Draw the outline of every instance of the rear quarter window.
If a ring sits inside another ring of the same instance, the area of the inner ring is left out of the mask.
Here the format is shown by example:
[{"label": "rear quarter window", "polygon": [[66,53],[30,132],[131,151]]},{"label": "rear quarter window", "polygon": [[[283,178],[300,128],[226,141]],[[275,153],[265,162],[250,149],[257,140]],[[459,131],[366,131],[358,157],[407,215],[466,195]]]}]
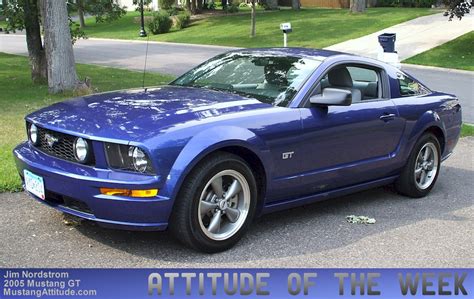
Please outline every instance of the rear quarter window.
[{"label": "rear quarter window", "polygon": [[415,96],[424,95],[430,93],[431,91],[426,87],[417,81],[411,78],[406,75],[400,73],[398,74],[397,74],[399,86],[400,95],[403,97]]}]

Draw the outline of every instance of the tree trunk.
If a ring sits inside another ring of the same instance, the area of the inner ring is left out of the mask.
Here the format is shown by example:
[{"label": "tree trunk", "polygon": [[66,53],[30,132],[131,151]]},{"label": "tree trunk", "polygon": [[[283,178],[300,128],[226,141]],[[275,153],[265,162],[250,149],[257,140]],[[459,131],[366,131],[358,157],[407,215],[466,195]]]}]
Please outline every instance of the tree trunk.
[{"label": "tree trunk", "polygon": [[365,12],[366,8],[366,0],[351,0],[350,3],[350,11],[353,13],[360,13]]},{"label": "tree trunk", "polygon": [[301,0],[292,0],[292,9],[295,10],[299,10],[301,6],[300,1]]},{"label": "tree trunk", "polygon": [[79,82],[76,70],[68,19],[67,5],[65,1],[49,0],[42,0],[43,4],[44,18],[44,30],[45,46],[48,69],[48,84],[50,93],[58,93],[75,89]]},{"label": "tree trunk", "polygon": [[186,8],[190,13],[192,11],[191,6],[191,4],[192,0],[186,0]]},{"label": "tree trunk", "polygon": [[191,12],[193,15],[197,13],[197,6],[196,4],[197,0],[190,0],[191,2]]},{"label": "tree trunk", "polygon": [[256,35],[256,0],[252,0],[251,3],[251,26],[250,35],[251,37],[255,37]]},{"label": "tree trunk", "polygon": [[83,0],[77,0],[77,7],[78,15],[80,26],[80,28],[82,28],[86,27],[85,23],[84,12],[84,4]]},{"label": "tree trunk", "polygon": [[31,72],[31,78],[34,83],[47,83],[47,70],[46,57],[41,38],[41,31],[39,21],[39,13],[37,0],[26,0],[23,2],[24,16],[24,21],[26,33],[26,39]]}]

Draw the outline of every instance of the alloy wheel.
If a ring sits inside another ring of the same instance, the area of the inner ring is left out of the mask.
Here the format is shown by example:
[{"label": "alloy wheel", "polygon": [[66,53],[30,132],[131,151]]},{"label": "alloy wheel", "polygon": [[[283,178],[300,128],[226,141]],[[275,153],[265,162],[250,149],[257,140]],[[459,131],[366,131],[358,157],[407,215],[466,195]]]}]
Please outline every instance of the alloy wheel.
[{"label": "alloy wheel", "polygon": [[416,185],[419,190],[424,190],[431,186],[436,177],[439,162],[438,151],[435,145],[431,142],[425,144],[420,150],[415,161],[414,176]]},{"label": "alloy wheel", "polygon": [[198,209],[198,216],[200,227],[206,236],[213,240],[225,240],[237,233],[244,223],[249,213],[251,193],[248,182],[242,174],[232,169],[228,169],[220,172],[213,176],[206,184],[201,194]]}]

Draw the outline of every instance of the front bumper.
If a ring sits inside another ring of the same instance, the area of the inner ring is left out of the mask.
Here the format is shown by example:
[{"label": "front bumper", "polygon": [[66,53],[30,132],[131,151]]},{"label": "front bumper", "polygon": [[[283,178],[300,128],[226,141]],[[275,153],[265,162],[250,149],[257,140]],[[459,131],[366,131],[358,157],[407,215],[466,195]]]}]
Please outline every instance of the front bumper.
[{"label": "front bumper", "polygon": [[172,207],[172,202],[168,197],[159,196],[149,198],[138,198],[102,195],[99,188],[148,189],[158,188],[159,177],[126,172],[113,171],[109,169],[101,169],[69,162],[50,156],[39,151],[28,142],[24,142],[16,147],[13,151],[17,168],[23,181],[23,170],[26,169],[35,174],[43,177],[47,199],[43,200],[31,194],[35,199],[60,211],[82,218],[94,221],[103,226],[131,230],[164,230],[167,226]]}]

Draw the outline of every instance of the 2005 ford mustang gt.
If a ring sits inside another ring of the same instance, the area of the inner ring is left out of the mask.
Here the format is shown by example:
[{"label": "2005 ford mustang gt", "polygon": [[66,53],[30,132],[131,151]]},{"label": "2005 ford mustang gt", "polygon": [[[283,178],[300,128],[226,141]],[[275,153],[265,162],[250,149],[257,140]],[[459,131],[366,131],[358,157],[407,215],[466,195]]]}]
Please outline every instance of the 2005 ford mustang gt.
[{"label": "2005 ford mustang gt", "polygon": [[187,72],[167,86],[111,92],[76,98],[39,110],[26,117],[28,140],[14,149],[17,167],[26,189],[34,198],[63,212],[94,221],[106,226],[143,230],[163,230],[169,227],[178,239],[197,250],[215,252],[230,248],[241,238],[254,218],[261,214],[305,204],[370,188],[393,183],[399,193],[412,197],[421,197],[428,194],[436,182],[441,162],[451,154],[459,138],[461,125],[461,107],[456,96],[433,91],[401,70],[376,60],[330,51],[293,48],[270,48],[232,51],[216,57]]}]

